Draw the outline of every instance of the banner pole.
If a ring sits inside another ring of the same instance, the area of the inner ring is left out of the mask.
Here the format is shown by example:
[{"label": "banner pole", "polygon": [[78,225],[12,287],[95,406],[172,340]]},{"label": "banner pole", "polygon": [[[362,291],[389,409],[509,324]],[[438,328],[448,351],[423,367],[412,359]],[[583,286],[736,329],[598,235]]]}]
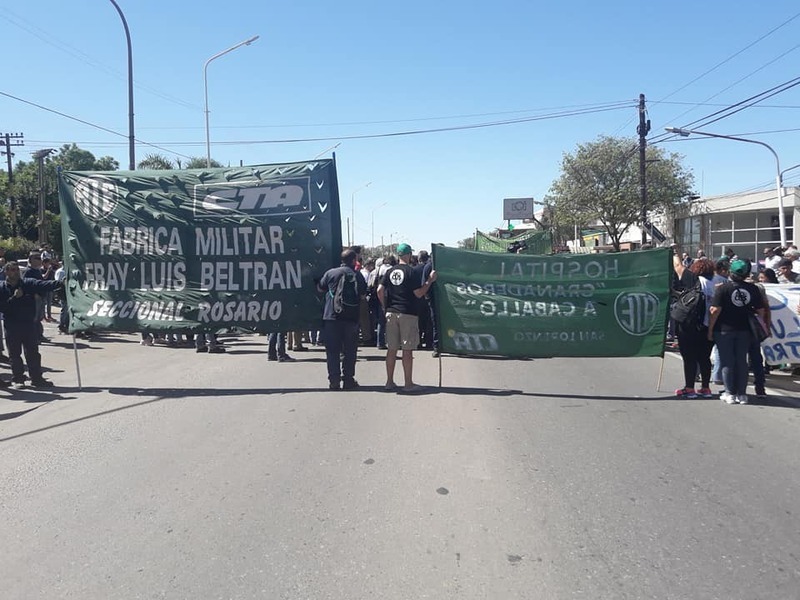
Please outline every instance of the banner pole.
[{"label": "banner pole", "polygon": [[661,391],[661,387],[664,369],[665,361],[665,356],[666,355],[662,354],[661,359],[661,365],[657,386],[657,391]]},{"label": "banner pole", "polygon": [[75,361],[76,367],[76,371],[79,391],[82,391],[82,387],[80,370],[76,338],[74,333],[72,337]]}]

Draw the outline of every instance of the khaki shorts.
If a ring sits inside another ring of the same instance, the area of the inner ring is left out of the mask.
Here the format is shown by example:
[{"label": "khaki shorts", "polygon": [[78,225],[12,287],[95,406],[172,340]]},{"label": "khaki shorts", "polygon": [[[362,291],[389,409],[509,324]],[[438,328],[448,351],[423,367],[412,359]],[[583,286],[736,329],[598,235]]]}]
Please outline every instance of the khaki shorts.
[{"label": "khaki shorts", "polygon": [[386,312],[386,342],[389,350],[416,350],[419,344],[418,316],[414,315],[403,314],[394,312]]}]

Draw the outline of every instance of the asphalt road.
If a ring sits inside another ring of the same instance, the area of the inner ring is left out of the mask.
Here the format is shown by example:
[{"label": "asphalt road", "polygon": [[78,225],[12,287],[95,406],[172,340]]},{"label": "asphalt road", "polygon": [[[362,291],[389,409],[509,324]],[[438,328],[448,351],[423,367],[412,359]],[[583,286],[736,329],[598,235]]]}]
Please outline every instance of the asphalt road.
[{"label": "asphalt road", "polygon": [[42,347],[54,391],[0,391],[0,577],[2,598],[155,599],[453,599],[800,599],[800,401],[789,392],[760,405],[728,406],[717,400],[675,400],[670,393],[681,379],[679,361],[667,356],[659,392],[660,359],[493,360],[443,357],[439,389],[439,361],[421,352],[415,364],[417,383],[431,386],[428,393],[413,396],[385,392],[382,353],[364,349],[356,374],[364,389],[354,392],[328,392],[322,350],[296,354],[297,363],[267,363],[264,336],[229,337],[227,355],[197,355],[193,350],[138,346],[136,335],[117,335],[80,345],[80,391],[69,337]]}]

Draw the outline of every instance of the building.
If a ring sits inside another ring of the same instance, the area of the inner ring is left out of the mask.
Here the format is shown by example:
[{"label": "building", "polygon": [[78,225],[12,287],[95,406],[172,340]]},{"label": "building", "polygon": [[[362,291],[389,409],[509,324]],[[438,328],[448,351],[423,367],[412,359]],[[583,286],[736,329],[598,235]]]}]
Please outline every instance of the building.
[{"label": "building", "polygon": [[[692,256],[698,250],[703,250],[709,258],[722,256],[726,248],[731,248],[739,257],[758,260],[763,259],[763,248],[780,245],[779,212],[776,189],[764,191],[700,198],[689,203],[686,214],[675,219],[673,233],[674,241]],[[785,187],[783,191],[783,207],[787,244],[796,243],[795,223],[800,223],[800,187]]]}]

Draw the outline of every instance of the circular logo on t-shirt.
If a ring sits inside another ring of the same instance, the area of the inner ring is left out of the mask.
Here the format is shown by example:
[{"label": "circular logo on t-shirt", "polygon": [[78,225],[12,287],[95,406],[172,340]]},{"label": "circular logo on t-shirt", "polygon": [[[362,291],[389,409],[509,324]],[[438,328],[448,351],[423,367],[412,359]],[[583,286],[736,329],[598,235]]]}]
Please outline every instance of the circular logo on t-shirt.
[{"label": "circular logo on t-shirt", "polygon": [[392,284],[399,287],[403,283],[405,274],[402,269],[395,269],[390,273],[389,278]]},{"label": "circular logo on t-shirt", "polygon": [[751,296],[749,291],[745,288],[735,288],[731,294],[731,301],[734,306],[740,307],[744,307],[750,305],[751,301]]}]

